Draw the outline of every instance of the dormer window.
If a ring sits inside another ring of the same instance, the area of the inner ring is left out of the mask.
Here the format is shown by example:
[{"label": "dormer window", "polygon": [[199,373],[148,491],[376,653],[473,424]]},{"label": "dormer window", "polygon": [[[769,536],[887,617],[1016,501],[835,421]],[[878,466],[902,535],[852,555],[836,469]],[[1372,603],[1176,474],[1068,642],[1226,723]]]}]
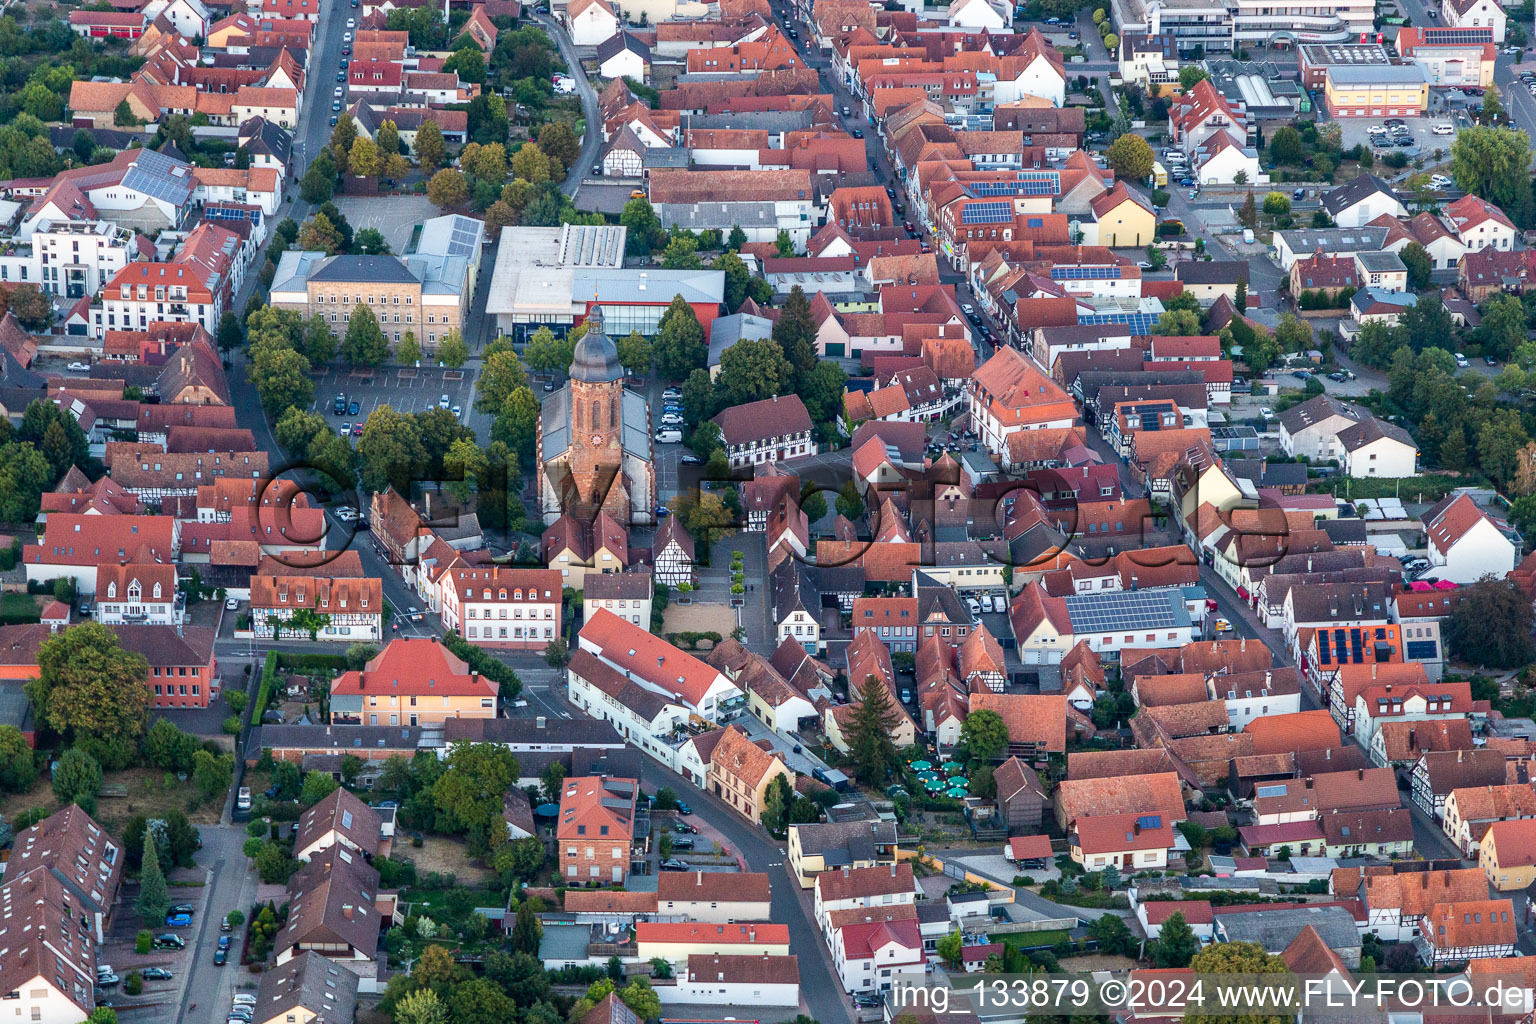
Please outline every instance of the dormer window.
[{"label": "dormer window", "polygon": [[110,582],[108,588],[107,595],[109,599],[115,599],[116,595],[116,586],[115,582]]}]

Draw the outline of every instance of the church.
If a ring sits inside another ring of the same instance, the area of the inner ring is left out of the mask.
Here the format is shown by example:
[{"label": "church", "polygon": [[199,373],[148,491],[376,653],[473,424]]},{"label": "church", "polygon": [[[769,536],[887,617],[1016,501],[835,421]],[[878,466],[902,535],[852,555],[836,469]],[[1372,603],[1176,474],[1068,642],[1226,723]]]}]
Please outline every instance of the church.
[{"label": "church", "polygon": [[542,402],[536,452],[541,470],[540,507],[546,526],[568,512],[582,522],[590,522],[601,509],[626,526],[652,524],[656,493],[649,405],[644,396],[626,390],[615,343],[606,334],[601,306],[594,306],[586,317],[587,331],[575,346],[569,382]]}]

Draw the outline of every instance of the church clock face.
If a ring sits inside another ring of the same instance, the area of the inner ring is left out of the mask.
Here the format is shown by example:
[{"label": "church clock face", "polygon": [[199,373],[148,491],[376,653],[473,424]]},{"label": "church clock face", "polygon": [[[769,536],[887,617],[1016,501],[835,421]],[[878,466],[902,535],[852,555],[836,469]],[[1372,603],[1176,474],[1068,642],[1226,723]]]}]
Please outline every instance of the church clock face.
[{"label": "church clock face", "polygon": [[605,438],[602,433],[593,433],[590,438],[590,442],[593,447],[600,447],[604,444]]}]

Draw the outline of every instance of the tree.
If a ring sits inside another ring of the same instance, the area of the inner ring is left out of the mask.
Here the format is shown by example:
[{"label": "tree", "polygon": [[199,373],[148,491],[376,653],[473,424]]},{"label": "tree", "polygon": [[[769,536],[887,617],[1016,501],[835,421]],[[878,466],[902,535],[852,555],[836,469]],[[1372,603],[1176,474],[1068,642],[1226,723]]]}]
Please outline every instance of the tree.
[{"label": "tree", "polygon": [[437,992],[429,988],[424,988],[406,993],[395,1003],[393,1016],[396,1024],[449,1024],[449,1010],[442,1002]]},{"label": "tree", "polygon": [[651,1021],[660,1017],[662,1009],[660,998],[645,977],[636,977],[619,992],[619,999],[643,1021]]},{"label": "tree", "polygon": [[[1479,196],[1502,208],[1517,223],[1523,223],[1522,217],[1531,202],[1530,181],[1531,155],[1529,137],[1522,131],[1513,132],[1487,127],[1472,127],[1459,130],[1451,149],[1452,177],[1459,189]],[[1494,90],[1488,89],[1485,100]]]},{"label": "tree", "polygon": [[805,513],[809,523],[813,525],[826,516],[828,512],[828,505],[824,494],[813,481],[807,481],[802,489],[800,500],[801,511]]},{"label": "tree", "polygon": [[0,726],[0,787],[9,792],[23,792],[31,788],[36,779],[36,761],[34,751],[19,728],[11,725]]},{"label": "tree", "polygon": [[547,644],[544,653],[544,660],[551,668],[563,669],[570,660],[569,646],[563,637],[556,637]]},{"label": "tree", "polygon": [[784,258],[793,257],[796,253],[794,242],[788,230],[781,228],[778,232],[775,241],[777,255]]},{"label": "tree", "polygon": [[376,367],[384,363],[389,356],[389,347],[373,311],[366,304],[358,304],[351,312],[346,333],[340,347],[340,355],[348,365]]},{"label": "tree", "polygon": [[395,361],[401,365],[414,364],[418,363],[422,357],[422,350],[414,332],[406,331],[395,349]]},{"label": "tree", "polygon": [[1180,91],[1186,92],[1191,91],[1198,82],[1209,79],[1209,74],[1195,64],[1188,64],[1180,69],[1179,80]]},{"label": "tree", "polygon": [[538,148],[550,158],[557,161],[563,168],[569,168],[575,163],[580,153],[581,141],[574,132],[570,123],[562,120],[549,120],[541,126],[538,136]]},{"label": "tree", "polygon": [[144,731],[152,698],[148,683],[148,663],[142,655],[122,649],[114,630],[97,622],[87,622],[51,636],[41,644],[37,652],[38,678],[26,684],[26,691],[39,721],[67,737],[123,738],[135,743]]},{"label": "tree", "polygon": [[942,961],[951,968],[958,966],[963,952],[963,934],[960,928],[936,940],[935,952]]},{"label": "tree", "polygon": [[747,237],[740,225],[734,225],[729,233],[726,245],[727,249],[739,253],[742,248],[747,244]]},{"label": "tree", "polygon": [[[1213,944],[1192,956],[1190,967],[1199,974],[1289,975],[1281,956],[1268,953],[1259,944],[1248,942],[1227,942]],[[1186,1024],[1287,1024],[1295,1018],[1295,1012],[1262,1013],[1257,1006],[1241,1004],[1231,1005],[1224,1002],[1220,1007],[1187,1012],[1184,1017]],[[1282,978],[1275,978],[1274,985],[1286,984]],[[1273,1007],[1275,1002],[1267,1002],[1266,1006]]]},{"label": "tree", "polygon": [[439,125],[433,120],[429,118],[424,120],[418,129],[414,143],[414,151],[418,162],[424,173],[436,169],[442,165],[445,154],[445,144]]},{"label": "tree", "polygon": [[502,143],[493,143],[486,145],[471,142],[460,154],[460,167],[465,171],[481,181],[495,184],[499,188],[506,178],[508,169],[506,149]]},{"label": "tree", "polygon": [[312,218],[305,222],[299,233],[297,244],[300,249],[308,251],[319,251],[329,255],[334,255],[342,251],[344,247],[342,234],[328,215],[318,211]]},{"label": "tree", "polygon": [[1496,86],[1490,85],[1486,90],[1479,110],[1478,119],[1484,126],[1491,126],[1497,123],[1504,111]]},{"label": "tree", "polygon": [[388,255],[392,252],[387,241],[379,230],[374,228],[365,228],[357,233],[354,242],[354,247],[357,252],[364,255]]},{"label": "tree", "polygon": [[495,414],[505,406],[512,392],[520,388],[527,389],[528,377],[516,354],[509,347],[489,351],[484,360],[476,387],[476,407],[479,411]]},{"label": "tree", "polygon": [[1296,128],[1290,125],[1285,125],[1278,128],[1272,133],[1269,143],[1269,153],[1271,161],[1280,165],[1299,165],[1305,157],[1301,135]]},{"label": "tree", "polygon": [[201,800],[205,801],[228,788],[232,780],[234,763],[232,754],[214,754],[202,748],[194,753],[193,782]]},{"label": "tree", "polygon": [[720,369],[716,384],[720,398],[727,405],[742,405],[791,391],[793,370],[778,344],[771,339],[741,340],[725,349],[720,358]]},{"label": "tree", "polygon": [[983,761],[996,760],[1006,749],[1009,741],[1009,732],[1006,722],[996,711],[980,710],[968,715],[961,728],[961,741],[972,759]]},{"label": "tree", "polygon": [[697,241],[692,235],[680,233],[672,237],[663,252],[662,267],[666,269],[679,270],[693,270],[702,269],[703,263],[696,251],[698,247]]},{"label": "tree", "polygon": [[453,168],[446,168],[435,173],[428,184],[427,194],[430,201],[439,208],[444,210],[463,206],[469,199],[469,184],[463,173]]},{"label": "tree", "polygon": [[1266,194],[1263,206],[1263,212],[1267,215],[1274,217],[1288,216],[1291,211],[1291,198],[1284,193],[1276,191],[1271,191]]},{"label": "tree", "polygon": [[303,355],[313,364],[329,362],[335,355],[337,344],[335,336],[321,314],[315,313],[305,324],[301,349]]},{"label": "tree", "polygon": [[856,484],[851,479],[844,482],[835,501],[835,506],[837,513],[850,520],[855,520],[864,513],[864,502],[858,491]]},{"label": "tree", "polygon": [[300,796],[300,803],[306,807],[312,806],[336,790],[340,786],[329,772],[311,771],[305,774]]},{"label": "tree", "polygon": [[794,285],[781,307],[780,315],[773,328],[772,337],[794,368],[796,391],[800,391],[819,362],[815,346],[818,328],[810,307],[809,299],[800,285]]},{"label": "tree", "polygon": [[308,203],[316,204],[328,201],[334,194],[336,174],[336,166],[329,150],[325,150],[310,163],[301,179],[301,198]]},{"label": "tree", "polygon": [[347,162],[349,173],[358,177],[377,177],[383,172],[384,157],[374,141],[364,136],[360,136],[352,143]]},{"label": "tree", "polygon": [[467,346],[459,330],[455,328],[449,330],[439,341],[435,353],[437,361],[447,368],[454,369],[460,367],[467,361],[469,354]]},{"label": "tree", "polygon": [[89,814],[94,814],[97,796],[102,782],[102,769],[96,759],[79,747],[70,747],[64,751],[54,768],[51,783],[52,792],[61,803],[75,803]]},{"label": "tree", "polygon": [[518,908],[510,940],[512,951],[533,955],[537,953],[542,935],[542,926],[530,903],[524,901]]},{"label": "tree", "polygon": [[151,766],[170,772],[185,772],[191,770],[193,754],[199,745],[196,737],[182,731],[167,719],[160,718],[155,720],[145,733],[142,746],[145,759]]},{"label": "tree", "polygon": [[1250,190],[1246,195],[1237,217],[1244,227],[1251,229],[1256,228],[1258,215],[1253,194]]},{"label": "tree", "polygon": [[1151,174],[1154,157],[1151,147],[1144,137],[1137,135],[1130,134],[1119,136],[1104,152],[1110,166],[1120,178],[1135,180],[1143,180]]},{"label": "tree", "polygon": [[629,255],[646,255],[659,246],[665,237],[665,233],[651,204],[645,197],[637,196],[627,201],[620,215],[619,223],[627,228],[627,251]]},{"label": "tree", "polygon": [[1099,952],[1113,955],[1124,955],[1134,952],[1137,942],[1121,917],[1112,913],[1105,913],[1092,923],[1089,934],[1098,942]]},{"label": "tree", "polygon": [[1502,487],[1510,483],[1515,477],[1519,462],[1519,452],[1530,441],[1521,422],[1520,415],[1515,409],[1495,409],[1479,430],[1477,446],[1479,463],[1484,472]]},{"label": "tree", "polygon": [[1486,668],[1511,668],[1530,663],[1533,657],[1533,647],[1530,636],[1532,621],[1532,605],[1519,589],[1504,580],[1486,577],[1476,583],[1460,588],[1445,630],[1447,644],[1457,659]]},{"label": "tree", "polygon": [[1195,336],[1201,334],[1200,319],[1198,314],[1185,310],[1172,310],[1163,312],[1153,327],[1152,333],[1156,335],[1169,336]]},{"label": "tree", "polygon": [[371,492],[382,491],[386,485],[393,484],[397,491],[405,491],[410,482],[425,465],[427,457],[418,426],[413,417],[397,412],[388,404],[377,407],[367,418],[361,439],[357,443],[363,486]]},{"label": "tree", "polygon": [[568,373],[573,359],[575,342],[570,333],[558,339],[547,326],[540,326],[524,345],[523,359],[532,370],[546,373],[553,372]]},{"label": "tree", "polygon": [[452,744],[442,773],[432,784],[432,803],[436,812],[435,829],[467,833],[471,850],[482,851],[489,845],[492,829],[504,833],[501,811],[503,796],[519,776],[518,760],[510,751],[496,745],[459,742]]},{"label": "tree", "polygon": [[651,367],[653,355],[651,343],[636,329],[627,336],[616,341],[616,346],[620,362],[631,375],[642,376],[648,373]]},{"label": "tree", "polygon": [[548,157],[537,143],[530,142],[522,145],[512,157],[512,171],[515,177],[535,185],[552,180],[555,176]]},{"label": "tree", "polygon": [[1301,352],[1312,346],[1314,339],[1313,330],[1309,323],[1292,314],[1284,314],[1274,330],[1274,340],[1284,352]]},{"label": "tree", "polygon": [[402,149],[396,121],[386,119],[379,127],[374,140],[381,154],[387,159],[391,157],[400,155]]},{"label": "tree", "polygon": [[355,142],[360,136],[353,118],[349,113],[343,112],[338,115],[337,125],[333,126],[328,145],[329,152],[338,170],[345,171]]},{"label": "tree", "polygon": [[1158,939],[1149,946],[1148,954],[1157,968],[1181,968],[1189,966],[1191,959],[1200,948],[1199,940],[1194,934],[1183,913],[1176,911],[1164,921]]},{"label": "tree", "polygon": [[217,343],[220,351],[227,352],[240,347],[244,342],[244,333],[240,323],[238,315],[231,310],[227,310],[221,316],[217,333]]},{"label": "tree", "polygon": [[680,295],[676,295],[661,320],[653,349],[656,372],[666,380],[683,380],[693,369],[702,367],[707,359],[707,347],[703,330],[693,309]]},{"label": "tree", "polygon": [[899,764],[899,756],[891,736],[899,711],[895,708],[885,685],[870,675],[857,689],[856,706],[847,737],[856,777],[865,785],[876,785],[885,779],[889,770]]},{"label": "tree", "polygon": [[1410,291],[1421,291],[1429,286],[1431,277],[1432,263],[1431,259],[1421,244],[1416,241],[1411,241],[1398,253],[1408,272],[1408,286]]},{"label": "tree", "polygon": [[161,867],[153,829],[145,829],[143,841],[139,895],[134,907],[146,922],[157,922],[163,920],[170,904],[167,882]]}]

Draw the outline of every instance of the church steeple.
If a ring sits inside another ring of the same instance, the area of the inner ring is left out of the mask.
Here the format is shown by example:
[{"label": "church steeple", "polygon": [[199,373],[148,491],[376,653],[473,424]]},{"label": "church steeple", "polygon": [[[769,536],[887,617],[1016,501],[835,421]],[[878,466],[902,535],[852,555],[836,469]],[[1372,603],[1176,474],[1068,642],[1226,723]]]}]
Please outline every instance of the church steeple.
[{"label": "church steeple", "polygon": [[587,331],[575,346],[570,374],[573,381],[592,383],[605,383],[620,380],[623,375],[623,368],[619,361],[616,346],[605,332],[603,312],[600,305],[593,307],[586,317]]}]

